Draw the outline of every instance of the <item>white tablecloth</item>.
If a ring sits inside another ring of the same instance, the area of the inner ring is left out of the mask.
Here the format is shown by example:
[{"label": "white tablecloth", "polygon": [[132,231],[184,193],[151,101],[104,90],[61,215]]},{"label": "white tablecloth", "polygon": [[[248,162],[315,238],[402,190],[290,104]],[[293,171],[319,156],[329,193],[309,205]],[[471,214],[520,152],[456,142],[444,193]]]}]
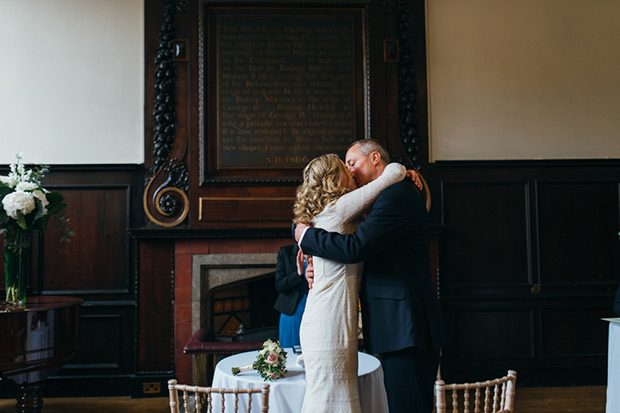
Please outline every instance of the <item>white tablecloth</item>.
[{"label": "white tablecloth", "polygon": [[[303,367],[297,365],[297,355],[293,353],[292,348],[286,348],[287,354],[287,376],[270,382],[269,413],[297,413],[301,411],[305,392],[305,373]],[[383,381],[383,372],[379,359],[365,353],[358,353],[358,383],[360,394],[362,413],[379,413],[388,412],[387,398]],[[248,388],[252,387],[261,388],[265,382],[255,370],[240,373],[236,376],[232,375],[231,368],[247,365],[256,360],[258,351],[251,351],[230,356],[220,361],[216,367],[212,387],[217,388]],[[260,412],[259,398],[253,396],[252,412]],[[221,402],[220,395],[214,394],[214,405],[218,406]],[[246,400],[247,395],[239,395],[239,401]],[[232,408],[232,399],[229,404]]]},{"label": "white tablecloth", "polygon": [[[617,322],[609,322],[609,328],[608,351],[608,376],[606,413],[620,413],[620,324]],[[616,320],[620,322],[620,318]]]}]

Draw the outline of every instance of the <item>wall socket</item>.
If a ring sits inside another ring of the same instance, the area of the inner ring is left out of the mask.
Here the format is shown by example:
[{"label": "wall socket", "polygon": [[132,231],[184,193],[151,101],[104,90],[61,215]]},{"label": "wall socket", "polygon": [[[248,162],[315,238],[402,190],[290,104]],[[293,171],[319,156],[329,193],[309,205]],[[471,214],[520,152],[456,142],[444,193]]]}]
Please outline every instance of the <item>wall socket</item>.
[{"label": "wall socket", "polygon": [[142,388],[143,386],[143,394],[157,394],[161,393],[161,387],[159,382],[151,382],[149,383],[143,383]]}]

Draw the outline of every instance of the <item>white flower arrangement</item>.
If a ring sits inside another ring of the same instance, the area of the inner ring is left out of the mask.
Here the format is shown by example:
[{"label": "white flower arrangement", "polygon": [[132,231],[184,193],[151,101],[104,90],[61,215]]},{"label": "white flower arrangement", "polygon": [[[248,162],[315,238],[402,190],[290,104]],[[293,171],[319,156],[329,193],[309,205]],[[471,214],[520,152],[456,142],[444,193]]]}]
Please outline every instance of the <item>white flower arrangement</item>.
[{"label": "white flower arrangement", "polygon": [[248,365],[240,367],[233,367],[232,370],[233,375],[236,375],[244,371],[248,371],[253,369],[257,370],[263,379],[271,381],[278,378],[284,377],[287,371],[286,368],[286,359],[287,353],[280,346],[279,341],[275,342],[268,340],[263,343],[262,349],[259,352],[256,361]]},{"label": "white flower arrangement", "polygon": [[69,241],[69,237],[75,234],[67,228],[68,220],[60,214],[66,206],[60,193],[49,191],[42,187],[40,181],[49,170],[47,166],[41,166],[35,169],[27,170],[22,163],[22,154],[17,154],[15,163],[10,165],[10,173],[6,176],[0,176],[0,232],[3,236],[4,242],[4,255],[6,302],[14,304],[24,304],[26,299],[26,286],[29,269],[31,241],[33,231],[45,232],[50,215],[55,217],[61,234],[61,241]]},{"label": "white flower arrangement", "polygon": [[16,154],[16,163],[10,165],[10,172],[8,176],[0,176],[0,200],[2,204],[0,211],[0,231],[4,236],[6,245],[11,245],[17,235],[21,232],[30,232],[35,230],[44,231],[50,216],[56,216],[63,228],[62,239],[66,241],[74,233],[66,228],[67,220],[57,215],[66,207],[61,194],[56,192],[51,192],[42,187],[40,181],[49,170],[47,166],[41,166],[36,169],[27,170],[22,163],[22,154]]}]

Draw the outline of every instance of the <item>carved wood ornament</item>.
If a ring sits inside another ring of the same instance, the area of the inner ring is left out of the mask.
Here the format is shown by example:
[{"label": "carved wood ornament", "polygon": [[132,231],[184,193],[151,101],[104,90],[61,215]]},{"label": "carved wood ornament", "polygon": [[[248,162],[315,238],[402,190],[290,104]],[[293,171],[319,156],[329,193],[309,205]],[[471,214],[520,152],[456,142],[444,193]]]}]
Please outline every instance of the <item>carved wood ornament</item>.
[{"label": "carved wood ornament", "polygon": [[416,64],[413,35],[409,22],[408,2],[404,1],[399,1],[397,7],[399,46],[398,77],[399,103],[398,101],[399,113],[399,123],[401,143],[404,151],[414,167],[420,171],[422,170],[422,160],[420,154],[420,137],[418,121],[419,111],[418,99],[419,95],[416,79],[415,64]]},{"label": "carved wood ornament", "polygon": [[[174,0],[167,0],[166,4],[163,22],[159,33],[159,40],[155,63],[154,101],[153,108],[153,165],[150,169],[145,188],[143,199],[144,212],[152,223],[165,227],[172,227],[177,226],[185,220],[189,211],[188,186],[188,170],[183,160],[186,152],[186,145],[175,145],[176,132],[175,125],[175,63],[173,59],[173,48],[176,26],[175,20],[177,7]],[[186,7],[186,2],[181,2],[180,7]]]}]

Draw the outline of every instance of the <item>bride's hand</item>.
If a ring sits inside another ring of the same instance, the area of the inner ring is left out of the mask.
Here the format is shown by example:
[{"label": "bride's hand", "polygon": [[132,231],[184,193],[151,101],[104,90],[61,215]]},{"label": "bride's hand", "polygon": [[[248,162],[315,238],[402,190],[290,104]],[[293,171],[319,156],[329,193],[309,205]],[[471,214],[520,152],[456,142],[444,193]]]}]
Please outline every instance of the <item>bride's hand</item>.
[{"label": "bride's hand", "polygon": [[314,275],[313,258],[312,256],[306,255],[307,265],[305,273],[305,276],[308,283],[309,289],[312,289],[314,281]]},{"label": "bride's hand", "polygon": [[299,248],[296,259],[297,269],[298,275],[303,277],[305,264],[305,259],[303,253],[303,251]]},{"label": "bride's hand", "polygon": [[420,190],[423,190],[423,185],[421,177],[419,173],[415,170],[407,170],[406,172],[405,179],[410,179],[415,186]]}]

